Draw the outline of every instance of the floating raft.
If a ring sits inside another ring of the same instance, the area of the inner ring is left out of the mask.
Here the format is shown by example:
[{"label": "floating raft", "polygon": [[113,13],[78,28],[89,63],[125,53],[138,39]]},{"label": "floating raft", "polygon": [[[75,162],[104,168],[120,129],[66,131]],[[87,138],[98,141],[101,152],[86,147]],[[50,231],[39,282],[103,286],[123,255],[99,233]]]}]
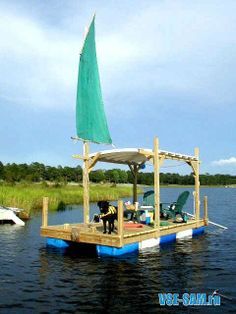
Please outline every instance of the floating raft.
[{"label": "floating raft", "polygon": [[204,232],[205,223],[203,219],[197,222],[194,220],[190,220],[186,223],[174,223],[169,226],[165,226],[161,227],[159,232],[153,227],[144,224],[141,229],[140,226],[127,229],[124,228],[122,236],[117,233],[107,234],[103,234],[103,225],[96,223],[92,223],[87,225],[83,224],[68,224],[53,226],[41,227],[41,236],[47,237],[47,245],[59,248],[67,248],[76,243],[78,244],[85,244],[94,245],[99,256],[109,255],[112,256],[117,256],[122,255],[172,242],[174,242],[179,239],[188,238],[198,235]]},{"label": "floating raft", "polygon": [[91,223],[87,224],[83,223],[77,224],[68,224],[48,226],[47,223],[47,199],[44,200],[43,223],[40,235],[47,238],[47,245],[63,249],[71,247],[80,246],[88,245],[89,248],[93,247],[98,256],[118,256],[139,251],[145,249],[162,245],[167,243],[174,242],[179,239],[189,238],[203,233],[207,222],[203,219],[198,220],[194,219],[189,220],[185,223],[177,223],[172,221],[168,221],[168,226],[161,226],[158,228],[145,224],[125,223],[123,217],[123,201],[118,201],[118,220],[115,231],[111,234],[103,234],[103,228],[102,223]]},{"label": "floating raft", "polygon": [[[48,205],[48,199],[44,198],[43,215],[43,221],[41,229],[41,236],[46,237],[48,245],[64,248],[74,245],[86,245],[93,246],[99,256],[105,255],[116,256],[134,252],[140,250],[161,245],[168,242],[173,242],[179,239],[196,235],[204,232],[204,227],[208,225],[208,220],[207,197],[204,198],[204,217],[200,218],[200,193],[199,189],[200,185],[199,178],[199,149],[195,147],[195,152],[194,156],[187,155],[159,150],[158,138],[154,138],[154,150],[149,149],[133,148],[108,150],[90,154],[85,157],[78,155],[74,157],[84,159],[83,175],[84,199],[84,222],[80,224],[68,224],[52,226],[48,225],[47,209]],[[98,161],[120,164],[125,164],[129,166],[133,177],[133,205],[137,203],[137,180],[138,172],[146,162],[152,162],[154,169],[154,204],[153,208],[154,214],[154,220],[152,225],[144,225],[128,226],[124,221],[124,215],[123,202],[118,200],[118,209],[117,232],[110,234],[103,234],[103,228],[101,224],[95,223],[89,223],[89,173]],[[173,219],[168,221],[168,225],[164,225],[166,221],[161,220],[160,203],[160,167],[166,159],[183,161],[191,167],[194,176],[195,184],[194,203],[195,213],[194,217],[186,222],[174,222]]]}]

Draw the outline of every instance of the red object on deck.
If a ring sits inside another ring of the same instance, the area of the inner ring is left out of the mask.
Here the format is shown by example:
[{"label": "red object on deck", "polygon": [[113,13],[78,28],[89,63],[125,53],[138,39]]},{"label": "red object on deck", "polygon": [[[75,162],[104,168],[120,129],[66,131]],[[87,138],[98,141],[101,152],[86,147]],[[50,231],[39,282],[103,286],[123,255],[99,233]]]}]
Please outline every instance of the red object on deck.
[{"label": "red object on deck", "polygon": [[127,229],[142,228],[143,228],[143,224],[135,223],[124,223],[124,228]]}]

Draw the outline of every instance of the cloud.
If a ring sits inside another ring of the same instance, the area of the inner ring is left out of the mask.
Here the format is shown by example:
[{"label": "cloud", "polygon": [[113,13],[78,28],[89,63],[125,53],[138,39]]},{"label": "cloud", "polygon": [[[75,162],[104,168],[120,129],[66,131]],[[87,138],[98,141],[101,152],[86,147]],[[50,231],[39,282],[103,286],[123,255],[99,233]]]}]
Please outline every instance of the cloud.
[{"label": "cloud", "polygon": [[[122,14],[116,16],[109,14],[117,8],[113,2],[105,6],[103,2],[96,5],[99,13],[97,17],[97,49],[104,97],[108,111],[112,101],[120,95],[127,99],[128,94],[137,97],[137,90],[143,96],[151,94],[155,97],[165,94],[177,96],[186,95],[193,95],[193,99],[198,99],[198,105],[202,107],[224,103],[224,107],[235,98],[233,71],[236,56],[234,33],[235,26],[234,11],[235,3],[228,0],[227,4],[217,1],[212,5],[211,1],[185,4],[181,1],[174,1],[160,2],[154,1],[144,5],[138,5],[134,8],[128,5],[124,6]],[[0,9],[0,30],[1,34],[0,51],[0,65],[1,69],[0,86],[0,101],[42,108],[54,108],[63,109],[74,108],[77,81],[78,55],[83,39],[84,18],[78,9],[71,12],[69,22],[67,16],[61,17],[60,24],[47,23],[42,17],[38,18],[32,15],[25,15],[24,10],[11,12],[5,8]],[[121,100],[120,108],[128,111],[127,104]]]},{"label": "cloud", "polygon": [[77,80],[78,54],[79,44],[69,36],[61,31],[46,27],[27,17],[14,15],[7,12],[1,11],[0,18],[0,31],[2,35],[2,39],[0,43],[0,64],[1,68],[0,89],[0,99],[4,102],[27,105],[33,107],[59,107],[67,105],[70,100],[74,102],[75,93]]},{"label": "cloud", "polygon": [[[235,5],[232,1],[227,2],[226,6],[217,1],[214,6],[210,1],[193,2],[186,4],[181,1],[168,1],[164,2],[151,2],[140,10],[139,5],[132,12],[113,32],[106,36],[106,30],[103,29],[103,37],[97,40],[98,53],[103,82],[105,96],[110,97],[119,94],[127,98],[127,93],[137,99],[137,90],[141,96],[151,95],[160,100],[160,95],[173,95],[176,100],[188,97],[187,104],[195,110],[223,105],[225,106],[232,105],[236,96],[233,84],[235,80],[235,74],[233,68],[236,62],[235,38],[233,29],[236,27],[234,15],[232,10]],[[124,110],[127,110],[127,104],[124,104]],[[98,15],[99,28],[101,22]],[[115,24],[113,19],[109,24]]]},{"label": "cloud", "polygon": [[231,157],[228,159],[221,159],[217,161],[213,161],[212,163],[213,165],[222,166],[230,165],[231,166],[236,166],[236,157]]}]

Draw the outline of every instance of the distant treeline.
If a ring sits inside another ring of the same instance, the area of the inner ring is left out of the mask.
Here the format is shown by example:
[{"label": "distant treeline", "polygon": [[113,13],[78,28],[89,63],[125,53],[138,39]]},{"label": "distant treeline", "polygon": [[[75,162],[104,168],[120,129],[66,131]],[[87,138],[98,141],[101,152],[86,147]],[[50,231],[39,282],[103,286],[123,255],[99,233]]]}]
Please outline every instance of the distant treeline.
[{"label": "distant treeline", "polygon": [[[45,166],[44,164],[36,162],[29,164],[21,164],[9,163],[5,165],[0,161],[0,180],[12,183],[24,181],[31,182],[39,182],[48,181],[61,183],[74,182],[82,182],[82,169],[80,166],[74,167],[60,166],[56,167],[50,166]],[[103,182],[118,183],[132,183],[133,179],[131,171],[127,171],[118,169],[114,169],[110,170],[95,170],[90,173],[90,181],[97,183]],[[236,184],[236,176],[219,174],[211,175],[207,173],[200,175],[200,179],[201,185],[229,185]],[[194,185],[194,178],[192,173],[188,175],[182,175],[175,173],[160,173],[160,180],[161,184],[190,185]],[[138,184],[153,185],[154,181],[153,174],[152,172],[140,172],[138,176]]]}]

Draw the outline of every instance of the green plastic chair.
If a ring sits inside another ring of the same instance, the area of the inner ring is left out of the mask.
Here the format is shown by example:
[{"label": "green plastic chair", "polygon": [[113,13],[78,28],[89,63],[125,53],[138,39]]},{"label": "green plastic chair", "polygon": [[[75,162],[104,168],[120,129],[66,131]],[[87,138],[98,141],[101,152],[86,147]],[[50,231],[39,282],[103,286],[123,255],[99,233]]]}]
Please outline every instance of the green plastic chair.
[{"label": "green plastic chair", "polygon": [[187,217],[186,216],[183,212],[183,208],[190,194],[190,192],[188,191],[183,191],[179,196],[176,202],[171,203],[170,206],[166,209],[162,208],[161,210],[161,214],[164,218],[168,219],[169,218],[175,218],[177,214],[178,215],[181,215],[184,221],[187,221]]},{"label": "green plastic chair", "polygon": [[152,190],[148,190],[150,191],[145,192],[143,196],[143,205],[146,206],[153,206],[154,208],[154,191]]},{"label": "green plastic chair", "polygon": [[[191,192],[187,191],[183,191],[178,197],[177,201],[172,203],[161,203],[160,205],[160,209],[161,217],[163,217],[166,219],[170,218],[174,218],[174,220],[177,214],[181,215],[181,216],[185,222],[187,221],[187,217],[182,211],[185,204]],[[143,205],[146,206],[153,206],[154,208],[154,191],[152,190],[148,190],[150,191],[145,192],[143,198]],[[167,208],[163,208],[163,205],[167,205],[167,204],[171,205]]]}]

